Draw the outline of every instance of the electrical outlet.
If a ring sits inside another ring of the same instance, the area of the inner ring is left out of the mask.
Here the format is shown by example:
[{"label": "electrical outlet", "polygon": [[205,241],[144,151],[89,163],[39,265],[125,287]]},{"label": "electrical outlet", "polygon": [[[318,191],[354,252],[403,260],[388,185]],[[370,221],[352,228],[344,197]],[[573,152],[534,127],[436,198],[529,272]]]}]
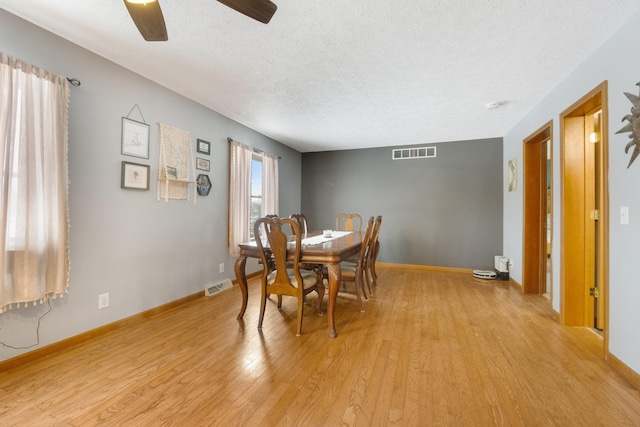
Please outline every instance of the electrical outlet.
[{"label": "electrical outlet", "polygon": [[100,294],[99,297],[98,307],[99,309],[103,309],[109,306],[109,293],[103,293],[105,294]]},{"label": "electrical outlet", "polygon": [[224,263],[220,263],[219,266],[219,273],[224,273]]}]

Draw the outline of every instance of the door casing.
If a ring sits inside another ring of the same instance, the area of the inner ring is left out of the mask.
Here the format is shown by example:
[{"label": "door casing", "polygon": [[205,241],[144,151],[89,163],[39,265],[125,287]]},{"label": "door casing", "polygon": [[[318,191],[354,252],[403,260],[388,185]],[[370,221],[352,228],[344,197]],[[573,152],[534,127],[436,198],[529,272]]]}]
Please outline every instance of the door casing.
[{"label": "door casing", "polygon": [[546,289],[547,261],[547,231],[545,226],[548,206],[547,173],[551,173],[547,168],[547,143],[552,145],[553,123],[550,121],[537,130],[523,141],[523,178],[524,182],[523,197],[524,206],[523,233],[523,279],[522,288],[524,293],[541,294],[545,293]]},{"label": "door casing", "polygon": [[[560,114],[561,220],[560,274],[561,290],[560,317],[563,324],[570,326],[590,326],[589,321],[591,306],[589,291],[590,275],[594,267],[590,263],[590,252],[596,251],[598,278],[601,289],[601,302],[604,312],[603,336],[605,353],[608,348],[608,323],[609,311],[608,306],[609,234],[608,155],[608,110],[607,81],[604,81]],[[601,109],[601,128],[599,146],[599,166],[595,172],[587,170],[587,166],[590,162],[585,145],[590,141],[585,141],[588,116]],[[591,196],[585,186],[590,178],[589,173],[595,173],[594,177],[599,189],[600,195],[597,209],[599,213],[598,237],[600,244],[595,248],[587,230],[591,227],[590,208],[587,204]]]}]

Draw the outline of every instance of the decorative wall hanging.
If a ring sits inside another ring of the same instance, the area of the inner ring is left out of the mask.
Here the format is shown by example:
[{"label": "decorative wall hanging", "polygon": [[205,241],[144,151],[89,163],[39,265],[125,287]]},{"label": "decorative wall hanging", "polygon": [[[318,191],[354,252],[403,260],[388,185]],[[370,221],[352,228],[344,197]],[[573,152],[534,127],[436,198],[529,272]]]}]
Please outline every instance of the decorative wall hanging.
[{"label": "decorative wall hanging", "polygon": [[196,169],[206,171],[210,171],[210,161],[206,159],[200,158],[196,158]]},{"label": "decorative wall hanging", "polygon": [[[631,147],[635,145],[635,147],[633,151],[627,169],[629,167],[640,153],[640,97],[629,93],[625,92],[626,97],[630,100],[633,105],[631,109],[631,114],[623,116],[622,122],[626,121],[630,122],[615,134],[630,132],[632,133],[628,136],[632,140],[625,146],[625,153],[627,153]],[[640,81],[635,85],[640,86]]]},{"label": "decorative wall hanging", "polygon": [[517,158],[514,158],[508,161],[508,191],[513,192],[517,190]]},{"label": "decorative wall hanging", "polygon": [[[158,200],[163,200],[168,201],[169,199],[182,200],[190,200],[190,184],[195,184],[195,174],[190,132],[178,129],[158,122],[159,127],[160,139],[158,186]],[[195,185],[192,185],[193,189],[194,203],[196,199],[196,192]]]},{"label": "decorative wall hanging", "polygon": [[[139,106],[135,104],[127,115],[128,116],[122,118],[121,154],[136,157],[148,159],[149,157],[149,126],[145,121]],[[137,121],[130,118],[131,114],[136,107],[142,120],[143,121]]]},{"label": "decorative wall hanging", "polygon": [[145,190],[149,190],[150,176],[150,172],[149,174],[150,166],[146,165],[122,161],[121,180],[121,188],[126,189]]},{"label": "decorative wall hanging", "polygon": [[204,174],[199,174],[197,178],[197,191],[199,195],[203,196],[207,196],[209,193],[211,189],[212,185],[208,175]]},{"label": "decorative wall hanging", "polygon": [[205,141],[200,139],[197,139],[197,152],[209,155],[210,153],[210,142]]}]

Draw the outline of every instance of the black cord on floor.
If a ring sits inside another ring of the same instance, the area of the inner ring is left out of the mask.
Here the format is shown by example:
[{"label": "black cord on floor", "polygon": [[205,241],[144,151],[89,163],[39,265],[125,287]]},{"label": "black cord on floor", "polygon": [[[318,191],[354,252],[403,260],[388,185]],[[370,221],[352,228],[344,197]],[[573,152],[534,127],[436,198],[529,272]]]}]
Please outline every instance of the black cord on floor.
[{"label": "black cord on floor", "polygon": [[12,346],[0,341],[0,345],[5,346],[3,347],[19,350],[32,348],[38,346],[40,341],[39,336],[39,332],[41,321],[46,315],[50,313],[52,308],[51,307],[50,299],[48,298],[47,297],[48,310],[38,319],[36,332],[37,342],[34,344],[29,346],[19,347]]}]

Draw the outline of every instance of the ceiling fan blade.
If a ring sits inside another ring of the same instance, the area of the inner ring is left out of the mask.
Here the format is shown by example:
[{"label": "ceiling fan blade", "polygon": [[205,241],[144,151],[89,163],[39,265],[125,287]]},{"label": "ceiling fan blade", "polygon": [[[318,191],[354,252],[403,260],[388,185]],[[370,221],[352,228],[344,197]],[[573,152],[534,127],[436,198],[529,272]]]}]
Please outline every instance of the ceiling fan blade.
[{"label": "ceiling fan blade", "polygon": [[138,4],[130,3],[126,0],[123,0],[131,17],[142,36],[147,41],[168,41],[168,36],[163,16],[159,2],[157,0],[144,4]]},{"label": "ceiling fan blade", "polygon": [[265,24],[269,23],[270,20],[276,11],[278,6],[269,0],[217,0],[221,3],[249,17]]}]

